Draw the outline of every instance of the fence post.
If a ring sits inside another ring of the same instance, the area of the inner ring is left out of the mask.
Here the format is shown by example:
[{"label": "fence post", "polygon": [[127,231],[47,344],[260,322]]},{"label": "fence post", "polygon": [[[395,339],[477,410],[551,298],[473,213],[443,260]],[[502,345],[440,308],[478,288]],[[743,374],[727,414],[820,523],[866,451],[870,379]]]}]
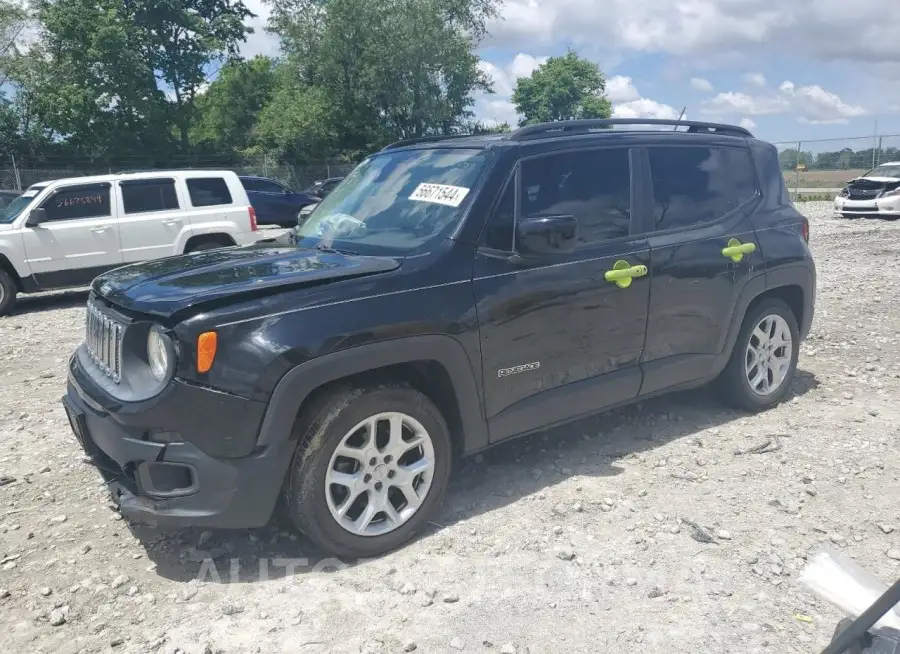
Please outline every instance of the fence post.
[{"label": "fence post", "polygon": [[802,150],[802,142],[798,142],[797,147],[797,157],[795,167],[795,181],[794,196],[794,200],[796,200],[799,194],[800,174],[800,162]]},{"label": "fence post", "polygon": [[264,177],[268,177],[268,156],[265,152],[263,155],[263,175]]},{"label": "fence post", "polygon": [[21,179],[20,175],[15,159],[14,155],[11,155],[11,157],[14,174],[16,189],[14,190],[22,191]]},{"label": "fence post", "polygon": [[879,136],[878,141],[876,152],[877,156],[876,157],[875,165],[874,167],[880,164],[880,157],[882,149],[883,136]]},{"label": "fence post", "polygon": [[326,178],[331,178],[330,167],[330,165],[328,161],[326,161]]}]

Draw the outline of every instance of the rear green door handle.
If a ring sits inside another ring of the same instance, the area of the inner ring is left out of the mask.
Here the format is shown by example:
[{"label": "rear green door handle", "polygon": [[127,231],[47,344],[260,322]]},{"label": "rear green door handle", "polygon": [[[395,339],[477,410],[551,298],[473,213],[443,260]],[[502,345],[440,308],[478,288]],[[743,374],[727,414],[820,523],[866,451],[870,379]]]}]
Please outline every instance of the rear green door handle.
[{"label": "rear green door handle", "polygon": [[743,258],[745,254],[750,254],[756,250],[756,243],[749,243],[741,244],[739,240],[733,238],[728,241],[727,246],[722,249],[722,255],[731,259],[735,262],[740,262]]},{"label": "rear green door handle", "polygon": [[647,266],[643,265],[638,265],[632,266],[627,261],[619,260],[614,265],[612,270],[608,270],[605,274],[605,280],[609,282],[613,282],[621,288],[628,288],[631,284],[633,279],[647,275],[648,271]]}]

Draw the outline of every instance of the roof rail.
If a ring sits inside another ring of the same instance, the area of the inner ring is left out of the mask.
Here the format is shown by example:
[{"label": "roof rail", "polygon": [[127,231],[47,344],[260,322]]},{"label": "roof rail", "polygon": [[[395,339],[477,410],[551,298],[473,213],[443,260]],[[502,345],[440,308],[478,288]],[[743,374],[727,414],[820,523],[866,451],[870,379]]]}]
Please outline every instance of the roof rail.
[{"label": "roof rail", "polygon": [[663,119],[634,119],[621,118],[617,119],[589,119],[551,122],[524,126],[512,132],[507,139],[511,141],[521,141],[544,137],[549,138],[555,136],[559,136],[558,132],[569,133],[586,133],[592,130],[607,128],[620,125],[679,126],[686,126],[689,133],[712,133],[733,136],[752,137],[751,133],[743,127],[714,123],[681,120]]},{"label": "roof rail", "polygon": [[476,136],[472,134],[455,134],[453,135],[437,135],[413,138],[403,140],[392,143],[384,147],[381,151],[385,151],[416,144],[447,140],[466,138]]}]

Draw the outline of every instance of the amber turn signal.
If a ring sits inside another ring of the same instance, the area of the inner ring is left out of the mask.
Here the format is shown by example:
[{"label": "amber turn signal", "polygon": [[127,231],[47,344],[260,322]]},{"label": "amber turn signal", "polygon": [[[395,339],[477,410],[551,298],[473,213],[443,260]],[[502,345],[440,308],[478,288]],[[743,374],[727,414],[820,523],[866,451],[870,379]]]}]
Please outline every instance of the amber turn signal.
[{"label": "amber turn signal", "polygon": [[198,373],[207,373],[212,367],[215,357],[217,349],[217,333],[213,331],[209,331],[199,335],[197,343],[197,369]]}]

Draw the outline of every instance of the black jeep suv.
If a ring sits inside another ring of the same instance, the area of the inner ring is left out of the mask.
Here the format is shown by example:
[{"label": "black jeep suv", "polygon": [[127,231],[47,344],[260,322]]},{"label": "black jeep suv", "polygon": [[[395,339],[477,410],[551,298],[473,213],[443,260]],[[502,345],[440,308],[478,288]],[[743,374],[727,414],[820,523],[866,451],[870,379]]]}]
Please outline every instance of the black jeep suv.
[{"label": "black jeep suv", "polygon": [[[714,380],[730,400],[749,411],[771,407],[786,395],[795,371],[799,345],[813,321],[815,270],[808,246],[808,223],[790,203],[774,148],[739,127],[690,122],[594,120],[527,126],[509,134],[421,140],[391,145],[361,163],[296,231],[274,242],[208,251],[125,267],[95,279],[88,303],[86,341],[72,356],[65,404],[75,435],[104,475],[123,514],[139,521],[171,526],[252,527],[266,524],[280,498],[296,526],[317,544],[344,556],[370,556],[403,544],[439,507],[455,459],[506,439],[676,389],[697,387]],[[647,124],[675,126],[675,130],[646,129]]]}]

